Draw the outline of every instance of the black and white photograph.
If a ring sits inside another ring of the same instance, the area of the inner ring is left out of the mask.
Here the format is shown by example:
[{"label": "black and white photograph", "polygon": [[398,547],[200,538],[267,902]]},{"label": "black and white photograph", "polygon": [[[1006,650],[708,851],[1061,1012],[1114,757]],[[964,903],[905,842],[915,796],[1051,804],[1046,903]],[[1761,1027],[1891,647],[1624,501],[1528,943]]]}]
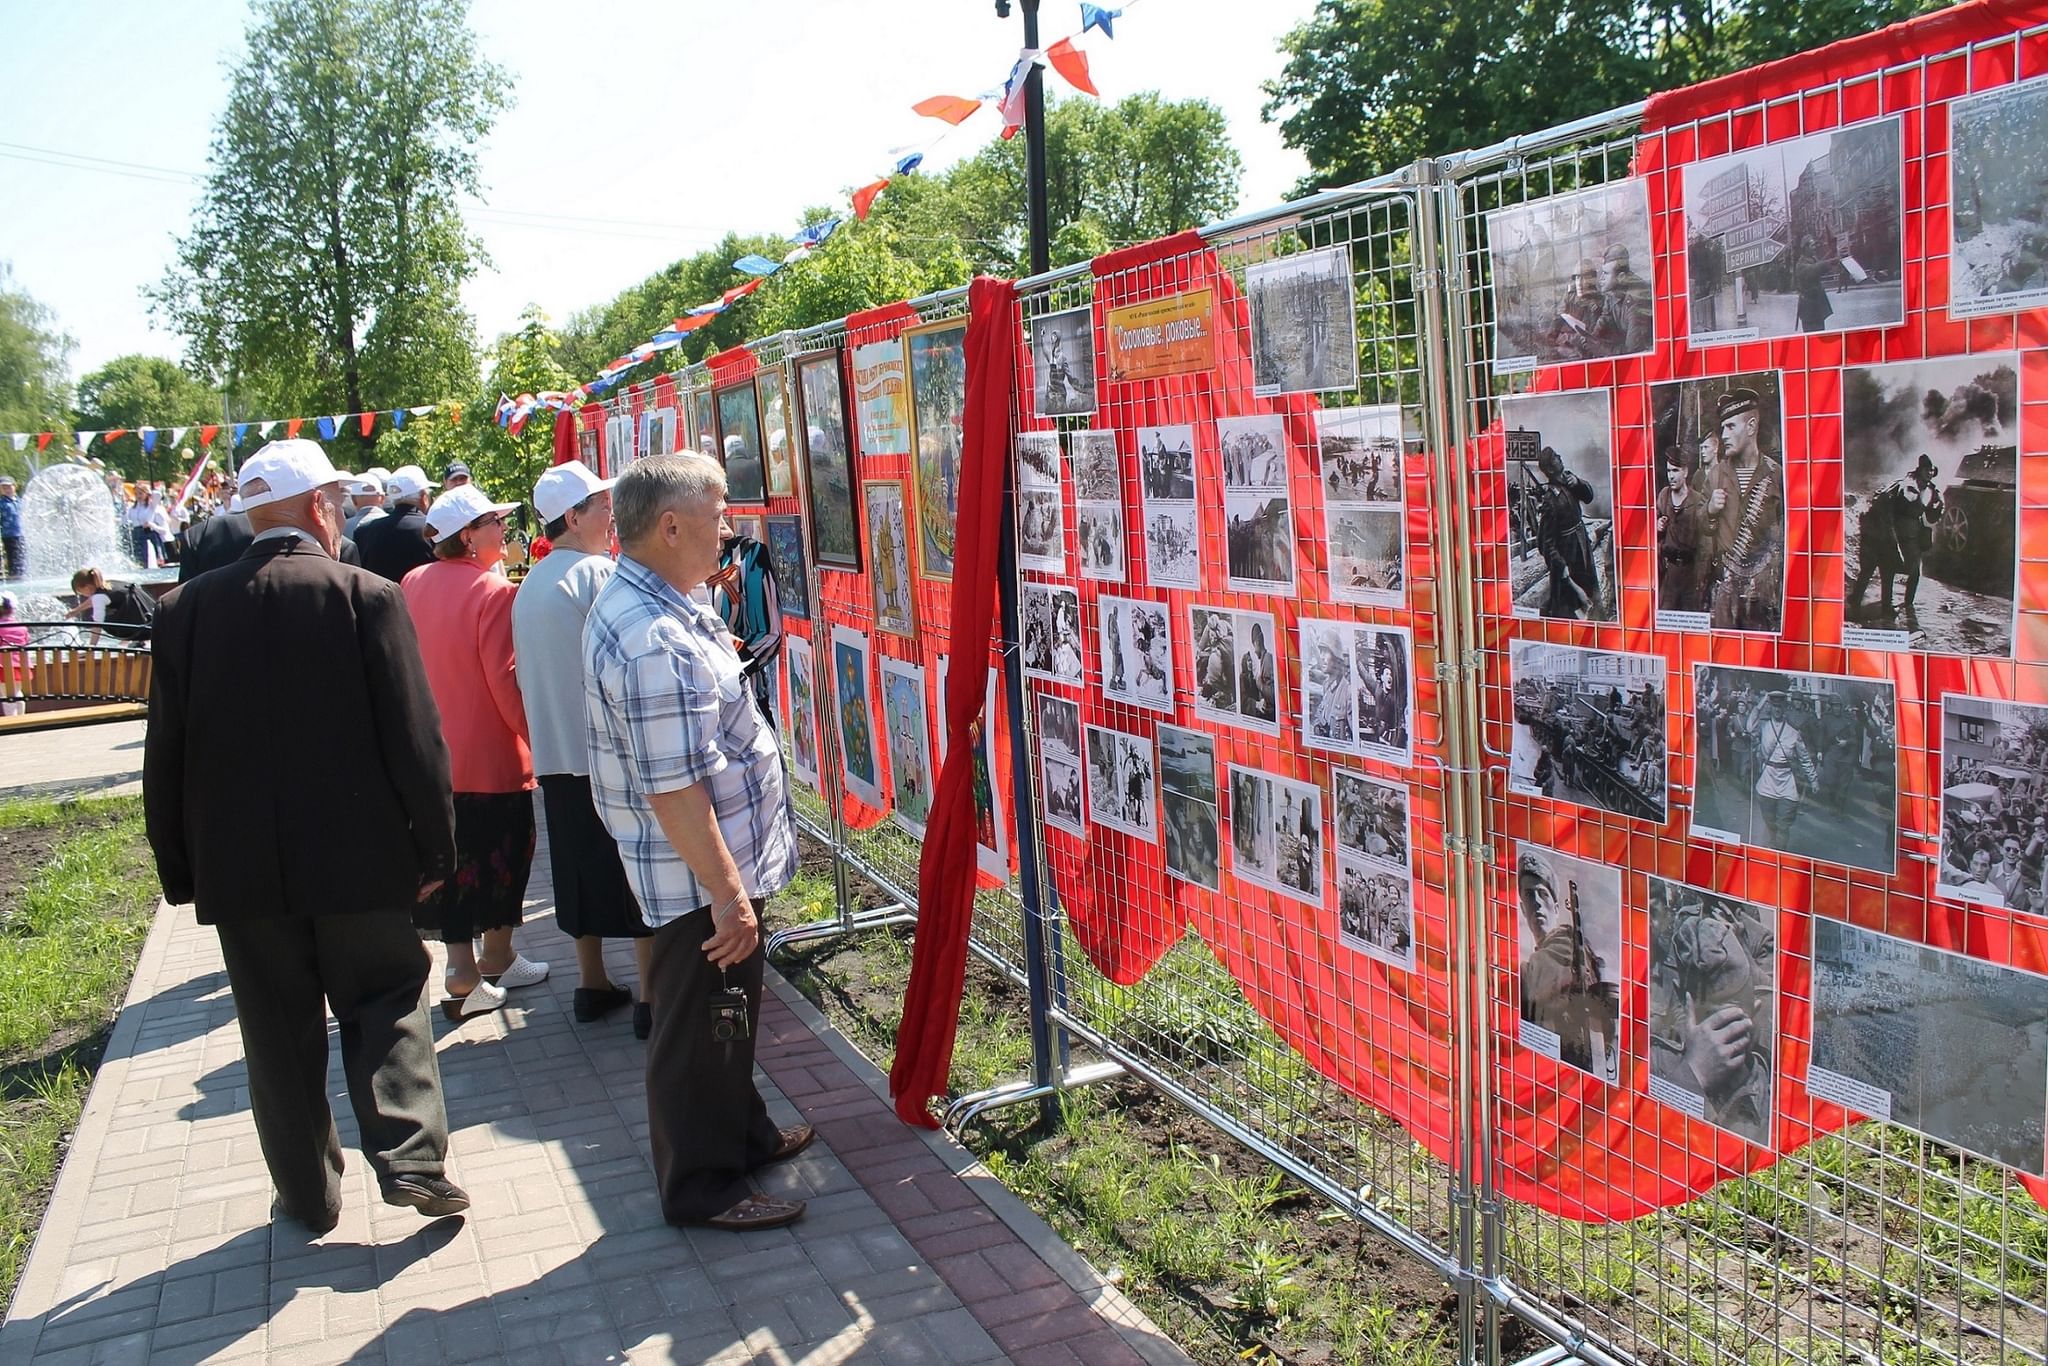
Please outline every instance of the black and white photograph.
[{"label": "black and white photograph", "polygon": [[1290,498],[1284,493],[1252,492],[1226,492],[1223,499],[1226,531],[1226,583],[1232,590],[1294,597],[1296,584],[1294,520]]},{"label": "black and white photograph", "polygon": [[1070,433],[1070,462],[1077,500],[1083,502],[1112,502],[1121,505],[1124,495],[1122,468],[1114,430],[1092,429]]},{"label": "black and white photograph", "polygon": [[1019,491],[1036,490],[1059,490],[1061,483],[1060,470],[1061,454],[1059,433],[1047,431],[1019,433],[1016,438],[1017,462],[1017,487]]},{"label": "black and white photograph", "polygon": [[1166,604],[1101,595],[1094,602],[1100,630],[1102,690],[1110,700],[1172,714],[1175,709],[1174,682],[1174,656],[1170,612]]},{"label": "black and white photograph", "polygon": [[1337,602],[1399,608],[1406,605],[1405,552],[1405,511],[1391,509],[1328,507],[1326,512],[1331,598]]},{"label": "black and white photograph", "polygon": [[1505,397],[1500,401],[1508,494],[1510,569],[1515,617],[1608,622],[1616,619],[1616,551],[1609,391],[1600,390]]},{"label": "black and white photograph", "polygon": [[2019,391],[2017,354],[1995,353],[1846,368],[1842,380],[1845,529],[1843,644],[1860,648],[1999,658],[2013,655],[2017,568]]},{"label": "black and white photograph", "polygon": [[1061,575],[1066,571],[1063,494],[1057,487],[1049,489],[1037,488],[1019,490],[1017,497],[1018,535],[1017,560],[1020,568]]},{"label": "black and white photograph", "polygon": [[1118,502],[1084,502],[1076,504],[1076,538],[1081,577],[1096,581],[1122,584],[1127,581],[1126,554],[1126,533],[1122,503]]},{"label": "black and white photograph", "polygon": [[1199,515],[1195,497],[1194,431],[1191,425],[1138,428],[1137,440],[1146,551],[1147,584],[1163,588],[1199,588],[1201,579]]},{"label": "black and white photograph", "polygon": [[1049,418],[1094,414],[1097,408],[1093,320],[1090,306],[1034,318],[1030,325],[1030,340],[1033,364],[1035,416]]},{"label": "black and white photograph", "polygon": [[1277,415],[1259,415],[1247,417],[1219,419],[1216,423],[1223,484],[1226,491],[1287,491],[1290,486],[1289,446],[1283,419]]},{"label": "black and white photograph", "polygon": [[2048,706],[1952,694],[1940,703],[1941,830],[1936,888],[1939,894],[1985,906],[2039,914],[2048,913],[2048,887],[2044,887],[2044,871],[2048,871]]},{"label": "black and white photograph", "polygon": [[1507,374],[1550,365],[1647,354],[1655,345],[1650,224],[1647,182],[1631,178],[1494,211],[1487,215],[1488,249],[1495,308],[1494,371]]},{"label": "black and white photograph", "polygon": [[1514,718],[1509,785],[1514,793],[1560,801],[1661,824],[1668,816],[1667,788],[1666,665],[1662,655],[1634,654],[1520,640],[1511,643],[1510,660]]},{"label": "black and white photograph", "polygon": [[1411,865],[1409,795],[1406,786],[1342,767],[1333,767],[1334,838],[1338,849],[1406,869]]},{"label": "black and white photograph", "polygon": [[1301,722],[1304,744],[1310,749],[1357,755],[1405,764],[1412,759],[1412,647],[1407,629],[1352,622],[1304,618],[1299,622],[1303,707]]},{"label": "black and white photograph", "polygon": [[1525,841],[1518,844],[1516,864],[1519,937],[1519,1041],[1525,1048],[1613,1084],[1619,1082],[1623,905],[1620,866],[1591,862]]},{"label": "black and white photograph", "polygon": [[1893,681],[1700,664],[1695,667],[1695,780],[1691,834],[1700,838],[1891,874],[1895,871],[1897,843],[1897,708]]},{"label": "black and white photograph", "polygon": [[1649,1092],[1651,1099],[1760,1146],[1770,1146],[1773,1133],[1777,986],[1777,913],[1771,908],[1651,875],[1648,879],[1649,961]]},{"label": "black and white photograph", "polygon": [[1195,687],[1192,701],[1197,715],[1206,720],[1277,735],[1279,731],[1279,681],[1276,626],[1272,614],[1243,610],[1191,605],[1189,611]]},{"label": "black and white photograph", "polygon": [[1220,843],[1214,738],[1205,734],[1162,723],[1156,728],[1162,820],[1162,841],[1165,870],[1170,876],[1211,891],[1220,890]]},{"label": "black and white photograph", "polygon": [[1245,288],[1249,303],[1255,396],[1352,389],[1358,380],[1354,290],[1349,246],[1339,246],[1291,255],[1246,267]]},{"label": "black and white photograph", "polygon": [[1337,902],[1339,941],[1390,967],[1411,971],[1415,968],[1416,953],[1412,872],[1405,868],[1390,867],[1339,849],[1336,856]]},{"label": "black and white photograph", "polygon": [[1023,625],[1023,663],[1026,674],[1060,683],[1079,684],[1084,681],[1078,592],[1071,588],[1029,583],[1022,585],[1021,606]]},{"label": "black and white photograph", "polygon": [[1091,824],[1111,828],[1147,842],[1158,842],[1155,755],[1153,741],[1110,728],[1090,725],[1085,727],[1087,812]]},{"label": "black and white photograph", "polygon": [[1077,703],[1040,692],[1037,696],[1037,726],[1044,797],[1044,818],[1047,824],[1076,836],[1086,836],[1081,769],[1081,725]]},{"label": "black and white photograph", "polygon": [[1806,1088],[1813,1095],[2035,1176],[2044,1176],[2044,1115],[2048,1115],[2048,978],[1816,916],[1814,921],[1812,1048]]},{"label": "black and white photograph", "polygon": [[1321,905],[1324,895],[1322,790],[1314,784],[1300,782],[1233,765],[1228,770],[1232,860],[1232,872],[1238,879],[1311,905]]},{"label": "black and white photograph", "polygon": [[1652,384],[1652,446],[1656,463],[1658,576],[1656,627],[1661,630],[1778,634],[1782,626],[1786,570],[1786,513],[1781,372],[1768,371]]},{"label": "black and white photograph", "polygon": [[1403,413],[1398,405],[1319,410],[1316,416],[1318,440],[1318,476],[1325,503],[1331,599],[1338,602],[1393,607],[1405,606],[1405,530]]},{"label": "black and white photograph", "polygon": [[2048,76],[1956,99],[1949,104],[1949,155],[1951,223],[1950,314],[1958,319],[2038,307],[2048,302],[2048,182],[2040,175],[2040,149],[2048,143]]},{"label": "black and white photograph", "polygon": [[1694,346],[1816,333],[1896,326],[1904,320],[1902,124],[1893,116],[1690,163],[1683,170],[1690,341]]}]

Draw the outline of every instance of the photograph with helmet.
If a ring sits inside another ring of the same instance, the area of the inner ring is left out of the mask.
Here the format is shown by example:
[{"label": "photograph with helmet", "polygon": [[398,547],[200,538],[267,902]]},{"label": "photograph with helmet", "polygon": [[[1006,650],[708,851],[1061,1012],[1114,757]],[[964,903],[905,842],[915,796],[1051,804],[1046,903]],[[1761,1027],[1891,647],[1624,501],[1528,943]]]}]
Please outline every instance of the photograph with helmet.
[{"label": "photograph with helmet", "polygon": [[1649,1091],[1652,1098],[1755,1144],[1769,1146],[1773,1134],[1777,941],[1775,909],[1651,875],[1648,880],[1649,938]]},{"label": "photograph with helmet", "polygon": [[1646,180],[1629,179],[1497,210],[1487,214],[1487,236],[1494,301],[1496,374],[1526,371],[1540,366],[1646,354],[1654,348],[1656,337],[1650,269],[1653,256]]},{"label": "photograph with helmet", "polygon": [[1621,870],[1618,866],[1595,863],[1526,842],[1519,845],[1516,862],[1519,939],[1519,1041],[1524,1047],[1611,1083],[1620,1081],[1620,1029],[1622,922]]}]

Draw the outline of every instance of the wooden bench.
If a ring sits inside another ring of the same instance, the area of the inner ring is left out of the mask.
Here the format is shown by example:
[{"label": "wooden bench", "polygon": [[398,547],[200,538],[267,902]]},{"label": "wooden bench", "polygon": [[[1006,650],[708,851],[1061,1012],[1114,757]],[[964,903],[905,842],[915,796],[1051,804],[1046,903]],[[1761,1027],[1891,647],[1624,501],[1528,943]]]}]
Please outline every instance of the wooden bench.
[{"label": "wooden bench", "polygon": [[99,647],[33,646],[0,648],[0,695],[13,699],[17,678],[29,710],[24,715],[0,717],[0,733],[144,717],[154,661],[147,649],[103,644]]}]

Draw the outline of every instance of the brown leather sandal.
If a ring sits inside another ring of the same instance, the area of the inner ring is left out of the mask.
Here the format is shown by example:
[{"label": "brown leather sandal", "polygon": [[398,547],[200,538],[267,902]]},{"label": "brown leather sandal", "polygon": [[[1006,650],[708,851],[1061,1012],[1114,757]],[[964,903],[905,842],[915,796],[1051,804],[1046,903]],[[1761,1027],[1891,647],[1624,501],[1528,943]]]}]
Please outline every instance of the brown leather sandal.
[{"label": "brown leather sandal", "polygon": [[786,1161],[801,1153],[811,1145],[817,1135],[814,1127],[807,1122],[779,1129],[780,1142],[777,1148],[767,1160],[771,1163]]},{"label": "brown leather sandal", "polygon": [[802,1217],[806,1207],[803,1201],[782,1200],[757,1194],[750,1194],[719,1215],[687,1222],[694,1225],[736,1232],[774,1229],[792,1224]]}]

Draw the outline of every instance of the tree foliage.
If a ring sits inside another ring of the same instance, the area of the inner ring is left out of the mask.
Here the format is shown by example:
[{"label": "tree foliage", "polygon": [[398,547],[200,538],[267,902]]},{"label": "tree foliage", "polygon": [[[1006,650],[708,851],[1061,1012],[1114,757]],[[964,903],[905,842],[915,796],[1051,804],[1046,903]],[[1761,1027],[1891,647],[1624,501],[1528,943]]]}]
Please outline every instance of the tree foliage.
[{"label": "tree foliage", "polygon": [[[83,377],[78,384],[76,422],[83,429],[102,431],[125,428],[128,433],[113,441],[96,445],[95,452],[129,479],[169,480],[185,471],[192,456],[173,448],[170,428],[223,422],[220,393],[171,360],[132,353],[114,359]],[[147,423],[160,429],[153,453],[146,451],[137,429]]]},{"label": "tree foliage", "polygon": [[[468,460],[474,480],[497,501],[525,501],[531,498],[534,483],[552,462],[555,412],[539,409],[517,437],[485,417],[490,407],[481,406]],[[498,393],[514,395],[566,390],[578,383],[557,357],[562,342],[539,310],[531,307],[522,315],[520,328],[498,338],[490,351],[486,387],[493,403]]]},{"label": "tree foliage", "polygon": [[[66,429],[69,397],[68,360],[74,342],[56,328],[51,311],[14,283],[10,266],[0,261],[0,432],[35,432]],[[27,455],[14,453],[11,442],[0,441],[0,469],[19,479],[28,473]]]}]

